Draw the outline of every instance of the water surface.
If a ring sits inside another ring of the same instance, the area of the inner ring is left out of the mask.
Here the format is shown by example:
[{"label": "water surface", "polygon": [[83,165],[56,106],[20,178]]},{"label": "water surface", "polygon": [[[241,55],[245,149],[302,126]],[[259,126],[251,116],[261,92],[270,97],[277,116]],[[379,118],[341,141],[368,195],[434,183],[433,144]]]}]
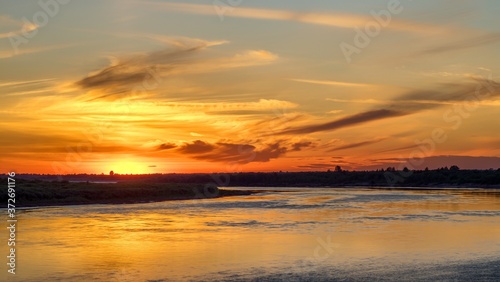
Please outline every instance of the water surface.
[{"label": "water surface", "polygon": [[[15,277],[7,273],[4,265],[3,281],[203,281],[239,280],[276,281],[341,280],[346,281],[369,280],[375,277],[384,280],[460,280],[493,281],[500,271],[500,193],[464,192],[455,190],[437,191],[390,191],[386,190],[313,188],[272,188],[277,191],[252,195],[203,200],[188,200],[141,204],[46,207],[24,211],[18,214],[17,249],[18,263]],[[1,239],[6,242],[8,234],[3,231]],[[2,252],[8,255],[6,243]]]}]

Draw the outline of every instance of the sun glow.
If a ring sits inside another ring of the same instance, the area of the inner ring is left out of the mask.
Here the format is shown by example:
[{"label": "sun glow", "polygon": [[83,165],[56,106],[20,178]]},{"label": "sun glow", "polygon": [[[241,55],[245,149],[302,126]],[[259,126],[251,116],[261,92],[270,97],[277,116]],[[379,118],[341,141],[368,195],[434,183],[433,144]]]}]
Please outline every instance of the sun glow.
[{"label": "sun glow", "polygon": [[143,162],[139,160],[129,159],[121,159],[110,163],[106,165],[106,167],[108,171],[112,171],[116,174],[144,174],[151,173],[151,170],[147,163]]}]

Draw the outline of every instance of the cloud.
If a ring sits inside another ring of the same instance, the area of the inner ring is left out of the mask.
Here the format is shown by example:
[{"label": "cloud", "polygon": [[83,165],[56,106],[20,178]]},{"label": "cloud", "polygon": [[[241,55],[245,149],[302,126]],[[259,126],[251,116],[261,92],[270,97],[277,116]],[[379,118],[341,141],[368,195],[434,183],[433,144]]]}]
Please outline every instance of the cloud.
[{"label": "cloud", "polygon": [[46,93],[53,92],[55,89],[51,87],[47,87],[47,88],[35,90],[23,91],[21,91],[10,93],[3,96],[22,96],[33,95],[37,95],[41,93]]},{"label": "cloud", "polygon": [[221,58],[210,58],[194,57],[194,54],[209,47],[223,44],[227,41],[207,41],[199,39],[182,37],[177,40],[167,37],[155,38],[171,46],[162,50],[138,54],[122,59],[113,58],[109,66],[90,74],[86,77],[74,83],[80,89],[88,91],[86,95],[92,100],[97,99],[113,99],[127,95],[140,95],[157,88],[165,77],[174,75],[200,73],[223,70],[233,68],[255,66],[267,64],[277,59],[276,54],[263,50],[246,50],[231,57]]},{"label": "cloud", "polygon": [[251,111],[256,113],[259,112],[272,110],[279,109],[290,109],[298,107],[298,105],[294,103],[287,101],[272,99],[259,99],[258,101],[252,102],[213,103],[206,103],[186,102],[182,103],[176,102],[155,102],[156,106],[175,109],[185,111],[190,111],[201,110],[211,114],[216,113],[230,113],[240,111]]},{"label": "cloud", "polygon": [[197,140],[190,143],[185,143],[177,148],[177,152],[198,160],[213,162],[236,162],[244,164],[252,162],[267,162],[273,159],[279,158],[289,152],[299,151],[304,148],[313,147],[313,142],[298,142],[289,144],[279,141],[264,145],[259,148],[253,145],[222,142],[210,143],[201,140]]},{"label": "cloud", "polygon": [[0,23],[4,25],[13,26],[17,28],[17,29],[9,31],[10,32],[4,32],[0,33],[0,39],[5,38],[9,38],[15,36],[22,36],[22,34],[31,32],[39,28],[37,25],[28,21],[23,22],[12,18],[6,15],[0,15]]},{"label": "cloud", "polygon": [[54,78],[48,78],[46,79],[31,80],[21,81],[6,81],[4,82],[0,81],[0,91],[6,93],[2,95],[5,97],[12,96],[20,96],[39,95],[42,93],[52,93],[57,92],[56,88],[53,84]]},{"label": "cloud", "polygon": [[55,80],[55,78],[48,78],[46,79],[29,80],[23,81],[15,81],[1,82],[0,80],[0,88],[3,87],[15,87],[32,85],[36,85],[42,83],[44,83]]},{"label": "cloud", "polygon": [[[284,21],[291,21],[317,25],[338,27],[341,28],[354,28],[366,25],[368,22],[375,21],[373,17],[345,13],[323,12],[304,12],[285,10],[255,8],[243,7],[241,6],[230,10],[223,16],[242,18]],[[156,8],[163,8],[172,11],[195,14],[208,15],[217,15],[218,11],[216,5],[189,4],[185,3],[169,3],[147,2]],[[392,19],[390,24],[385,28],[394,30],[405,31],[420,33],[431,33],[442,30],[442,28],[414,22],[395,19]]]},{"label": "cloud", "polygon": [[378,138],[376,139],[365,141],[347,144],[342,146],[336,147],[328,151],[328,152],[337,151],[354,148],[365,146],[377,143],[387,139],[388,138]]},{"label": "cloud", "polygon": [[0,15],[0,24],[5,25],[16,25],[20,23],[21,22],[14,19],[7,15]]},{"label": "cloud", "polygon": [[351,100],[344,99],[340,99],[328,98],[325,100],[329,101],[343,103],[352,103],[371,104],[386,104],[390,101],[379,100],[371,99],[349,99]]},{"label": "cloud", "polygon": [[397,151],[404,150],[413,149],[419,147],[420,145],[413,144],[415,145],[404,146],[395,148],[382,151],[378,152],[379,153],[384,153]]},{"label": "cloud", "polygon": [[170,36],[155,34],[130,34],[126,35],[121,33],[121,36],[135,38],[140,37],[144,37],[165,44],[165,45],[175,47],[179,49],[185,49],[190,46],[194,47],[199,46],[202,48],[204,48],[221,45],[229,43],[230,42],[226,40],[222,40],[208,41],[203,39],[187,37],[179,36]]},{"label": "cloud", "polygon": [[448,104],[453,104],[470,100],[479,102],[494,98],[500,95],[500,84],[489,79],[474,79],[474,83],[469,82],[460,84],[447,84],[438,90],[423,90],[408,92],[389,101],[384,105],[379,106],[379,108],[348,116],[324,123],[308,125],[290,129],[287,129],[278,134],[304,134],[325,131],[331,131],[362,124],[373,121],[384,119],[404,116]]},{"label": "cloud", "polygon": [[309,125],[301,127],[294,129],[289,129],[282,132],[281,134],[304,134],[317,132],[322,131],[326,131],[335,130],[356,125],[376,120],[407,115],[410,114],[406,112],[384,109],[374,110],[352,115],[329,122],[313,125]]},{"label": "cloud", "polygon": [[301,165],[297,166],[298,168],[315,169],[323,169],[321,170],[328,169],[332,169],[336,166],[335,164],[321,163],[311,163],[313,164]]},{"label": "cloud", "polygon": [[374,86],[370,84],[357,83],[353,83],[334,81],[317,80],[301,79],[291,79],[289,80],[300,82],[308,83],[312,84],[325,85],[337,86],[348,87],[363,87]]},{"label": "cloud", "polygon": [[172,149],[177,147],[177,145],[173,143],[162,143],[164,144],[160,144],[157,149],[160,150],[167,150]]},{"label": "cloud", "polygon": [[500,35],[499,31],[494,33],[491,33],[470,38],[445,44],[424,50],[418,53],[417,55],[434,55],[453,51],[473,48],[495,43],[500,41]]},{"label": "cloud", "polygon": [[394,99],[393,102],[402,102],[419,104],[434,104],[438,105],[443,103],[464,101],[472,97],[477,94],[482,96],[484,90],[492,96],[499,96],[500,85],[499,83],[490,79],[480,78],[475,78],[471,81],[458,84],[443,84],[439,90],[421,90],[409,92]]},{"label": "cloud", "polygon": [[312,146],[313,144],[313,142],[309,141],[302,141],[304,142],[299,142],[292,144],[291,152],[292,151],[301,151],[303,147],[304,148],[307,148]]},{"label": "cloud", "polygon": [[11,51],[0,51],[0,59],[6,59],[18,56],[29,54],[38,53],[48,51],[56,50],[66,48],[73,46],[72,44],[67,44],[65,45],[59,45],[49,46],[34,48],[21,48],[16,50],[12,49]]},{"label": "cloud", "polygon": [[342,170],[351,169],[359,164],[351,162],[336,161],[332,161],[332,163],[313,163],[302,165],[297,166],[298,168],[302,168],[310,170],[328,170],[328,169],[332,170],[337,166],[341,166]]},{"label": "cloud", "polygon": [[[103,98],[110,95],[131,91],[133,86],[143,83],[152,83],[151,80],[156,80],[160,65],[164,71],[170,68],[174,68],[179,65],[185,63],[186,58],[195,52],[210,45],[210,43],[200,44],[196,41],[197,45],[183,45],[183,47],[169,48],[163,50],[134,56],[124,60],[114,60],[111,65],[88,76],[76,82],[75,85],[84,89],[91,89],[98,88],[106,90],[111,93],[97,98]],[[178,44],[182,44],[180,41]]]},{"label": "cloud", "polygon": [[343,110],[332,110],[327,112],[329,113],[327,114],[338,114],[343,112]]},{"label": "cloud", "polygon": [[179,148],[178,151],[185,154],[199,154],[208,153],[216,149],[216,146],[200,140],[196,140],[191,143],[186,143]]},{"label": "cloud", "polygon": [[38,149],[42,151],[48,147],[55,148],[60,148],[64,149],[64,145],[73,142],[78,142],[82,141],[78,137],[68,133],[49,133],[42,129],[36,130],[24,130],[16,128],[12,130],[3,127],[2,132],[10,137],[0,139],[0,146],[7,151],[11,151],[19,148],[23,152],[30,152]]}]

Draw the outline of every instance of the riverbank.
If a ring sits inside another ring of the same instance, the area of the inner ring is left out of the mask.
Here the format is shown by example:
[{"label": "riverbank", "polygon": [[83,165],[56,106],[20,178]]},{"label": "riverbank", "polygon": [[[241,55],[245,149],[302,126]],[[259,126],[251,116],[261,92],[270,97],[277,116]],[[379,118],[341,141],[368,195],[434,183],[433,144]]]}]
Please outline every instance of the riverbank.
[{"label": "riverbank", "polygon": [[[262,185],[254,185],[255,189],[220,189],[213,184],[165,183],[143,181],[99,182],[81,181],[77,182],[69,181],[49,181],[34,179],[18,179],[15,188],[16,200],[15,207],[20,208],[46,206],[81,205],[92,204],[126,204],[156,202],[175,200],[206,199],[222,197],[251,195],[268,191],[267,187]],[[334,186],[318,185],[302,185],[298,184],[293,188],[340,188],[394,190],[458,190],[471,193],[500,193],[496,185],[488,187],[472,187],[467,185],[451,187],[446,185],[437,185],[433,187],[422,186],[412,187],[396,187],[361,185],[338,185]],[[7,198],[7,192],[0,195],[1,208],[6,208]],[[253,186],[242,185],[238,187],[251,187]],[[280,186],[284,188],[292,186]]]},{"label": "riverbank", "polygon": [[[174,200],[205,199],[232,196],[250,195],[261,191],[220,189],[213,185],[191,184],[153,183],[124,182],[114,183],[103,183],[81,182],[28,180],[19,179],[16,183],[15,190],[16,199],[15,204],[16,208],[20,208],[44,206],[78,205],[97,204],[126,204],[156,202]],[[7,194],[3,192],[0,198],[2,204],[1,208],[6,208],[7,198]]]}]

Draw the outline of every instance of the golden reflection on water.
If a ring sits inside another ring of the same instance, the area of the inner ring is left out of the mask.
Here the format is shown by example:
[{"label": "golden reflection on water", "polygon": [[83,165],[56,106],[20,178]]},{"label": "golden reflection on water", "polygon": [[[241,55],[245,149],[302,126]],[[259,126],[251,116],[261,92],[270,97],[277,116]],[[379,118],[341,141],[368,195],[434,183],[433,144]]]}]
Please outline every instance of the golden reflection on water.
[{"label": "golden reflection on water", "polygon": [[[347,266],[369,259],[384,266],[396,262],[404,262],[471,259],[476,257],[497,256],[500,252],[500,198],[498,193],[483,194],[461,193],[454,191],[420,191],[416,192],[332,189],[301,189],[286,193],[277,192],[245,197],[236,197],[199,201],[180,201],[134,205],[45,208],[19,214],[18,273],[13,281],[38,281],[42,280],[63,281],[141,281],[147,279],[162,279],[183,280],[189,277],[203,277],[216,273],[220,275],[271,268],[289,271],[297,262],[314,256],[315,251],[327,256],[318,264]],[[331,242],[332,253],[322,249],[320,240]],[[4,233],[1,239],[6,242]]]}]

